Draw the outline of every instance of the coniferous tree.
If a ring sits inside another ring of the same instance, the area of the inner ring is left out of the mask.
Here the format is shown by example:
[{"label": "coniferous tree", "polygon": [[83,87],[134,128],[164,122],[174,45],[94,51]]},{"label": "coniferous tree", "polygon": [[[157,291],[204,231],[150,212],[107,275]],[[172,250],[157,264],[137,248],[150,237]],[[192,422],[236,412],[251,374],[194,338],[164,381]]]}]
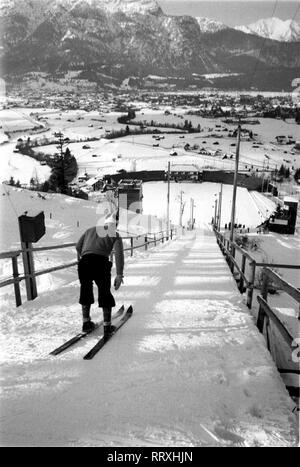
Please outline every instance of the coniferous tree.
[{"label": "coniferous tree", "polygon": [[299,179],[300,181],[300,168],[296,169],[296,170],[294,174],[294,178],[297,183]]},{"label": "coniferous tree", "polygon": [[49,187],[54,190],[57,190],[63,194],[67,194],[68,188],[68,184],[73,180],[77,173],[78,168],[76,159],[70,152],[69,148],[66,148],[65,152],[60,155],[58,155],[54,163],[49,181]]}]

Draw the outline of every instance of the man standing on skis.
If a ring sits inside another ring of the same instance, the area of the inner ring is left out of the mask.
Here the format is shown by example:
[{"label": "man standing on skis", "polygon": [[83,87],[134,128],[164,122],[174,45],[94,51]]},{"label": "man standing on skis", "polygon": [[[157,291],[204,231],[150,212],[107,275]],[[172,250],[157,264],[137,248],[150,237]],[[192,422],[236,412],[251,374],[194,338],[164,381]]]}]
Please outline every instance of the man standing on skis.
[{"label": "man standing on skis", "polygon": [[94,227],[87,230],[80,238],[76,246],[79,260],[78,269],[78,273],[80,284],[80,297],[79,302],[82,306],[83,324],[82,328],[83,332],[92,330],[96,327],[90,317],[90,305],[94,303],[93,286],[94,281],[98,288],[98,301],[99,305],[103,310],[104,335],[109,335],[115,330],[111,323],[111,315],[112,309],[115,305],[115,301],[111,291],[111,273],[112,263],[109,259],[113,249],[115,256],[117,274],[114,283],[115,291],[119,289],[123,281],[124,257],[123,244],[121,236],[116,232],[115,228],[109,228],[109,226],[104,226],[104,228]]}]

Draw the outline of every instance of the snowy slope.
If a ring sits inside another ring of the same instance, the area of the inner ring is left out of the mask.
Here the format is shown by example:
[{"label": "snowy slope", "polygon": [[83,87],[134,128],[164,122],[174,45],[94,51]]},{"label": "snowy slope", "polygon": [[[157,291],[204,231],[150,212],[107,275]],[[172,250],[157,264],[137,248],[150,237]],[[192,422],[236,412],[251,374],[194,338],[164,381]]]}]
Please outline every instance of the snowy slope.
[{"label": "snowy slope", "polygon": [[[194,216],[197,227],[204,228],[209,225],[214,215],[215,205],[215,201],[219,196],[220,188],[220,184],[210,183],[195,184],[191,183],[171,183],[170,188],[170,216],[171,220],[174,224],[178,224],[179,220],[180,198],[180,192],[183,191],[183,202],[185,205],[183,216],[183,224],[186,225],[190,218],[190,201],[193,197],[196,206],[194,210]],[[237,193],[236,216],[237,223],[244,225],[252,229],[261,224],[268,216],[266,209],[259,208],[257,204],[253,202],[252,197],[247,189],[238,187]],[[153,214],[157,214],[160,218],[166,214],[167,184],[162,182],[151,182],[145,184],[143,189],[144,193],[144,209],[146,213]],[[232,185],[223,185],[223,195],[221,219],[221,226],[224,227],[225,223],[229,224],[231,217],[231,209],[232,189]],[[275,209],[276,205],[272,201],[268,204],[269,210]],[[257,193],[257,199],[261,200],[261,195]]]},{"label": "snowy slope", "polygon": [[15,145],[10,143],[5,145],[5,149],[2,151],[0,161],[0,182],[9,181],[12,176],[16,182],[18,181],[23,184],[29,185],[31,178],[38,179],[41,183],[45,181],[50,177],[51,171],[50,166],[43,166],[33,158],[20,154],[12,153]]},{"label": "snowy slope", "polygon": [[290,19],[288,20],[282,20],[273,16],[272,18],[262,19],[250,24],[246,26],[238,26],[234,29],[236,29],[249,34],[255,34],[266,38],[280,41],[285,42],[294,42],[300,41],[300,24]]},{"label": "snowy slope", "polygon": [[[127,263],[124,287],[116,294],[117,303],[134,304],[134,314],[130,321],[93,361],[87,362],[81,358],[95,342],[98,336],[91,337],[57,359],[48,356],[48,352],[61,343],[80,327],[80,314],[77,302],[78,288],[75,269],[67,271],[67,284],[57,290],[56,294],[46,291],[34,302],[23,306],[15,313],[5,312],[3,333],[5,341],[2,371],[1,443],[6,445],[121,446],[289,446],[295,443],[294,431],[296,427],[291,412],[293,407],[264,343],[240,297],[213,235],[207,230],[201,235],[185,237],[161,246],[153,253],[144,253]],[[93,317],[100,316],[94,307]]]},{"label": "snowy slope", "polygon": [[17,217],[27,212],[29,216],[33,216],[43,210],[45,214],[46,234],[39,242],[39,246],[73,242],[77,240],[79,235],[87,228],[96,224],[98,219],[97,212],[98,203],[78,199],[58,194],[43,193],[35,192],[20,188],[15,188],[2,184],[0,187],[0,206],[1,218],[5,221],[1,223],[0,251],[19,248],[19,237]]}]

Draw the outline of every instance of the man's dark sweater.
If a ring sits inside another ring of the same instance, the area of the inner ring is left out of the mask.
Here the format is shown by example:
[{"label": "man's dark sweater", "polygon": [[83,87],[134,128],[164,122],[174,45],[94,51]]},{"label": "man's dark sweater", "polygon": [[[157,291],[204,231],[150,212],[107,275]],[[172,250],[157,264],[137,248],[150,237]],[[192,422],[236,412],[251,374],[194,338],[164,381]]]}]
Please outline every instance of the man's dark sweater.
[{"label": "man's dark sweater", "polygon": [[76,249],[80,257],[90,254],[94,254],[107,257],[108,259],[113,249],[115,254],[116,268],[117,275],[123,276],[124,262],[124,257],[123,244],[122,239],[117,232],[115,237],[110,237],[108,234],[104,237],[99,236],[97,232],[97,228],[94,227],[87,230],[80,238],[76,246]]}]

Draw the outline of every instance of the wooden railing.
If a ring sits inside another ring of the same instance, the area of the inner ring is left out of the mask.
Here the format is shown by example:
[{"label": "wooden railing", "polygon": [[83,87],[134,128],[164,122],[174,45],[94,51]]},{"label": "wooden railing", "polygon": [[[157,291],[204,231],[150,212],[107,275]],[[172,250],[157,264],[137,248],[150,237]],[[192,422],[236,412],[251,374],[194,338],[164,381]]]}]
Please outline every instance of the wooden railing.
[{"label": "wooden railing", "polygon": [[[297,308],[300,303],[300,291],[283,279],[276,273],[269,268],[263,268],[263,279],[261,293],[257,298],[259,305],[259,309],[257,319],[257,326],[260,332],[265,335],[267,347],[273,358],[276,364],[290,395],[294,400],[299,411],[299,397],[300,393],[299,382],[299,360],[297,348],[299,345],[298,335],[293,336],[286,324],[280,319],[280,314],[273,309],[268,302],[268,295],[270,282],[277,285],[284,292],[297,302]],[[289,349],[289,353],[285,359],[280,358],[278,361],[277,354],[279,349],[284,348],[281,343],[275,342],[270,342],[274,333],[269,332],[271,323],[274,326]],[[273,351],[275,343],[276,348],[275,353]],[[289,374],[289,378],[285,377]],[[285,362],[284,366],[281,364]]]},{"label": "wooden railing", "polygon": [[[280,318],[280,314],[273,309],[268,302],[268,295],[270,291],[279,290],[287,294],[297,302],[297,307],[299,307],[300,299],[300,290],[290,284],[279,276],[272,268],[293,269],[300,270],[300,265],[296,265],[272,263],[270,264],[258,262],[247,252],[234,242],[231,242],[223,235],[215,229],[218,244],[226,258],[233,275],[237,271],[238,276],[236,279],[239,284],[239,289],[242,293],[247,291],[247,307],[252,308],[253,294],[255,286],[255,275],[258,267],[262,267],[262,281],[259,289],[260,293],[257,297],[259,307],[256,324],[260,332],[265,334],[267,348],[270,352],[283,378],[283,380],[290,395],[295,401],[299,401],[299,384],[297,378],[299,375],[299,363],[295,363],[295,368],[288,358],[287,368],[282,368],[282,363],[277,362],[276,355],[272,353],[271,336],[274,335],[269,333],[270,322],[275,326],[290,350],[289,356],[294,352],[297,345],[297,341],[287,326]],[[295,383],[291,383],[291,379],[285,379],[285,374],[295,375]],[[250,269],[250,274],[246,278],[246,265],[248,261]],[[273,343],[277,349],[281,347],[281,343],[277,341]],[[237,250],[240,254],[240,265],[238,262],[236,256]],[[299,313],[297,323],[300,318]]]},{"label": "wooden railing", "polygon": [[[238,273],[237,281],[239,285],[239,289],[241,293],[247,292],[247,305],[251,310],[253,298],[253,292],[255,281],[256,270],[257,264],[253,257],[246,251],[234,242],[232,242],[228,239],[221,233],[215,229],[214,230],[217,238],[217,242],[230,267],[232,274],[235,275],[235,269]],[[236,251],[239,251],[241,254],[241,263],[240,265],[236,259]],[[250,271],[248,278],[246,275],[246,271],[247,261]]]},{"label": "wooden railing", "polygon": [[[78,260],[37,271],[35,271],[34,260],[33,254],[39,252],[63,249],[71,248],[75,248],[76,243],[64,243],[66,244],[47,246],[43,247],[25,248],[22,250],[11,251],[0,253],[0,260],[7,259],[11,259],[12,263],[12,277],[6,280],[0,281],[0,288],[6,287],[12,285],[14,286],[15,300],[17,307],[22,305],[20,282],[25,280],[26,288],[27,300],[32,300],[37,297],[36,277],[75,266],[78,264]],[[154,244],[156,247],[159,242],[164,243],[164,241],[172,240],[174,236],[177,232],[175,228],[168,231],[163,231],[153,234],[126,237],[121,237],[125,240],[130,240],[130,246],[125,248],[124,247],[124,252],[130,252],[130,256],[133,256],[133,251],[144,247],[146,251],[149,245]],[[19,272],[18,258],[22,256],[24,272],[21,276]],[[135,245],[134,241],[140,240],[142,237],[143,239],[142,243]]]},{"label": "wooden railing", "polygon": [[[248,308],[252,309],[253,295],[255,284],[256,272],[259,267],[263,268],[270,267],[268,268],[296,269],[300,269],[300,265],[296,265],[277,263],[272,263],[258,262],[244,249],[235,242],[233,242],[228,239],[220,232],[216,229],[214,229],[218,244],[229,265],[231,271],[237,281],[240,292],[243,293],[247,291],[247,300],[246,300]],[[236,257],[237,250],[240,254],[241,258],[240,265]],[[246,273],[247,265],[249,271],[247,277]]]},{"label": "wooden railing", "polygon": [[294,338],[287,329],[285,325],[275,313],[268,303],[269,283],[276,284],[283,291],[291,297],[299,304],[300,302],[300,291],[292,285],[287,282],[280,277],[277,273],[267,267],[263,269],[263,278],[261,290],[261,294],[257,298],[259,305],[259,310],[257,320],[257,327],[262,334],[264,328],[265,320],[267,320],[267,327],[269,320],[272,320],[280,332],[282,336],[288,345],[292,347],[292,345]]}]

